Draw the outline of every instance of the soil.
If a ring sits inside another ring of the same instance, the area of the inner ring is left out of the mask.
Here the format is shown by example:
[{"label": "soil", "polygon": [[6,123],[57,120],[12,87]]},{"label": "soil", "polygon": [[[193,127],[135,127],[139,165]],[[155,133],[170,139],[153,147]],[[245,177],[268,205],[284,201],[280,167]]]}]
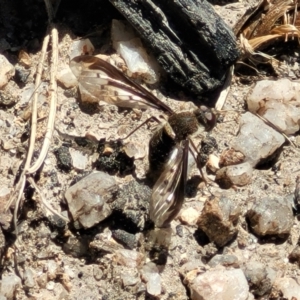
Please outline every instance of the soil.
[{"label": "soil", "polygon": [[[85,230],[74,225],[61,223],[41,204],[40,197],[27,182],[18,218],[18,239],[16,237],[11,214],[0,214],[0,220],[4,236],[2,248],[1,276],[14,273],[22,278],[22,285],[15,294],[16,299],[157,299],[144,291],[142,282],[138,289],[133,285],[124,286],[122,281],[131,269],[117,263],[112,251],[100,251],[90,245],[98,234],[105,232],[111,219],[92,228]],[[213,195],[223,195],[231,199],[243,212],[239,222],[239,232],[236,239],[222,248],[218,248],[199,232],[196,225],[184,225],[178,218],[171,223],[174,232],[166,263],[161,273],[163,292],[159,299],[189,299],[189,292],[178,272],[181,265],[189,260],[201,260],[205,263],[217,253],[233,253],[243,261],[258,261],[276,270],[277,275],[300,279],[300,273],[298,265],[289,261],[288,256],[298,243],[300,226],[296,216],[289,236],[283,239],[275,237],[258,238],[249,229],[245,215],[255,200],[267,197],[284,196],[294,193],[296,177],[299,170],[299,159],[294,148],[288,142],[283,148],[277,160],[254,170],[251,184],[240,188],[223,190],[215,182],[209,182],[208,187],[201,181],[195,192],[191,192],[183,206],[183,210],[192,207],[200,213],[206,200]],[[0,122],[4,122],[15,129],[8,138],[7,127],[0,126],[0,136],[2,140],[0,151],[1,166],[0,171],[1,191],[9,188],[10,193],[0,197],[1,207],[5,206],[22,167],[28,144],[30,125],[23,118],[29,100],[20,99],[20,94],[33,84],[42,42],[47,30],[47,15],[43,0],[10,1],[0,0],[0,39],[6,39],[11,46],[2,53],[18,70],[0,96],[8,101],[0,106]],[[83,171],[69,167],[65,169],[58,164],[57,149],[65,144],[58,131],[82,138],[87,133],[97,139],[115,140],[125,135],[153,115],[161,119],[162,113],[154,110],[121,109],[112,105],[104,105],[100,107],[81,105],[76,88],[68,89],[58,85],[58,98],[54,137],[48,154],[41,170],[33,178],[50,206],[59,211],[67,212],[68,208],[64,195],[69,186],[93,170],[96,154],[87,150],[88,163]],[[58,25],[59,37],[59,69],[69,64],[69,47],[77,37],[89,36],[98,53],[113,54],[110,44],[110,23],[113,18],[124,19],[108,1],[75,1],[63,0],[60,5],[55,21]],[[259,75],[244,74],[240,68],[234,75],[224,109],[228,111],[212,131],[212,135],[217,140],[218,148],[216,154],[220,155],[224,149],[228,149],[239,128],[239,115],[245,111],[245,98],[257,80],[274,77],[274,72],[265,67]],[[135,174],[114,175],[120,188],[132,181],[144,182],[148,167],[147,154],[148,142],[156,127],[155,122],[135,132],[127,141],[136,145],[141,158],[135,160]],[[249,5],[248,1],[212,1],[215,9],[232,28]],[[188,110],[195,105],[182,93],[176,97],[161,85],[154,93],[176,111]],[[48,105],[42,101],[38,114],[39,122],[34,158],[38,155],[44,135]],[[31,62],[26,68],[18,62],[19,50],[24,50],[29,54]],[[35,279],[33,286],[24,281],[26,271],[31,270]],[[300,147],[300,138],[291,136],[296,146]],[[198,145],[202,137],[196,135],[194,142]],[[299,53],[299,49],[293,48],[289,53]],[[48,82],[49,78],[44,74],[43,81]],[[199,177],[198,171],[194,169],[194,175]],[[256,299],[269,299],[269,296],[262,297]],[[43,93],[47,97],[47,87]],[[212,173],[208,178],[215,179]]]}]

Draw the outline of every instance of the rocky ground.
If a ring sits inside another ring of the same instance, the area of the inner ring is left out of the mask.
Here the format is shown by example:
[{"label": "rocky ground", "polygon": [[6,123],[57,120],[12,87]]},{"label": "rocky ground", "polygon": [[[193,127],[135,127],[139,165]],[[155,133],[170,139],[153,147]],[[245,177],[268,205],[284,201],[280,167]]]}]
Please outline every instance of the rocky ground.
[{"label": "rocky ground", "polygon": [[[290,299],[300,299],[300,281],[299,222],[297,216],[297,199],[300,183],[296,187],[296,179],[300,169],[299,160],[300,139],[297,133],[290,134],[289,141],[246,110],[246,101],[256,81],[281,77],[293,80],[299,79],[298,65],[300,52],[296,42],[288,45],[278,58],[285,67],[284,72],[276,76],[270,68],[263,67],[260,74],[253,75],[239,68],[234,74],[222,116],[211,133],[218,145],[205,169],[208,185],[201,181],[199,171],[193,168],[186,193],[186,200],[180,213],[168,229],[154,229],[148,226],[150,185],[146,178],[148,167],[147,154],[148,142],[156,127],[155,123],[143,126],[125,141],[125,148],[116,149],[122,153],[121,160],[106,161],[107,154],[113,152],[116,143],[106,144],[124,136],[153,115],[161,119],[163,113],[156,110],[122,109],[112,105],[82,105],[76,85],[65,71],[68,67],[71,53],[76,50],[76,39],[92,33],[89,37],[95,50],[92,54],[112,54],[110,35],[110,20],[122,18],[112,6],[104,1],[62,1],[57,14],[59,37],[58,96],[54,135],[49,152],[40,171],[32,177],[41,193],[36,192],[32,184],[26,183],[19,211],[17,224],[18,238],[13,222],[14,204],[7,213],[5,209],[21,172],[28,145],[31,110],[28,105],[34,89],[34,81],[42,43],[47,27],[47,15],[43,1],[27,0],[22,2],[0,0],[0,69],[8,75],[0,78],[0,179],[1,223],[0,246],[2,251],[0,299],[227,299]],[[38,126],[34,158],[38,157],[45,134],[47,117],[49,113],[48,92],[48,65],[39,89],[38,112]],[[232,27],[251,3],[245,1],[211,1],[215,9]],[[176,111],[189,110],[195,106],[182,94],[175,97],[162,86],[152,92]],[[242,151],[248,159],[245,165],[227,166],[232,159],[236,164],[245,160]],[[219,158],[226,169],[218,170]],[[197,146],[202,136],[196,136],[193,140]],[[265,159],[264,152],[275,154]],[[251,124],[251,129],[239,130]],[[98,201],[104,201],[100,210]]]}]

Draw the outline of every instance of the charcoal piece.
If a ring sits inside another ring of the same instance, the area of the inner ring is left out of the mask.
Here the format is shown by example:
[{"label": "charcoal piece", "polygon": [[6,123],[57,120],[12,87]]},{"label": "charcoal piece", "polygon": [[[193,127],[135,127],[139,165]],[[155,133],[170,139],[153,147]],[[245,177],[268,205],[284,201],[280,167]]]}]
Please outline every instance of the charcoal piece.
[{"label": "charcoal piece", "polygon": [[214,90],[222,85],[228,68],[234,63],[239,56],[239,52],[236,43],[235,36],[209,3],[205,1],[185,0],[151,0],[136,1],[126,0],[109,0],[124,16],[139,33],[146,44],[153,52],[160,64],[175,82],[185,89],[197,95],[206,92]]}]

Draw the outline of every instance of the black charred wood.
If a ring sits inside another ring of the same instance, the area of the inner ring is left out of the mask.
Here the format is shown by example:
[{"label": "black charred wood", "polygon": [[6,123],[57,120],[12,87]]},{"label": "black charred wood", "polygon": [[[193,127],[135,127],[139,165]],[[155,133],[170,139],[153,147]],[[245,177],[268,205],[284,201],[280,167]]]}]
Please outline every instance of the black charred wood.
[{"label": "black charred wood", "polygon": [[228,68],[236,61],[239,55],[235,37],[231,30],[214,10],[212,6],[204,0],[109,0],[123,15],[139,33],[146,44],[153,52],[160,64],[173,80],[183,88],[197,95],[206,92],[214,90],[222,85]]}]

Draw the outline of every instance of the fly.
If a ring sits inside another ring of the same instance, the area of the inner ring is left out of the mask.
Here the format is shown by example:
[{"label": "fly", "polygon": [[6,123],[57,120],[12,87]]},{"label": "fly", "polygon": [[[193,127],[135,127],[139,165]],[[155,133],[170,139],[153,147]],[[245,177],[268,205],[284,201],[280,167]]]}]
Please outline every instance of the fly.
[{"label": "fly", "polygon": [[155,108],[163,111],[169,115],[168,122],[155,132],[149,143],[149,163],[150,167],[149,174],[156,179],[154,185],[150,202],[150,218],[157,228],[168,227],[170,223],[177,215],[181,209],[184,199],[188,168],[188,153],[191,148],[192,143],[190,136],[200,131],[208,131],[212,130],[216,123],[216,116],[213,109],[203,106],[191,112],[190,111],[174,113],[173,110],[161,101],[150,92],[125,76],[117,69],[105,61],[97,57],[91,56],[80,56],[73,58],[70,64],[70,68],[78,80],[80,90],[88,93],[95,97],[108,103],[122,107],[141,108]]}]

